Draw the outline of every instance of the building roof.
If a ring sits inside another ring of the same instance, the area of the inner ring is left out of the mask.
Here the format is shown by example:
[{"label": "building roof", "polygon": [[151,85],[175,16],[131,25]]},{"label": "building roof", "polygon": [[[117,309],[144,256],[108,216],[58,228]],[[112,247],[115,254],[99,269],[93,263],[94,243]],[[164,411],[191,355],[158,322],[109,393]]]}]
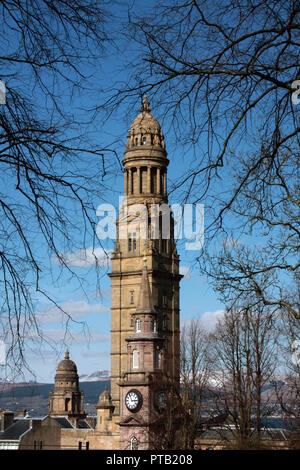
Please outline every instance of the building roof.
[{"label": "building roof", "polygon": [[61,428],[66,429],[91,429],[91,428],[85,419],[78,419],[76,423],[76,426],[71,423],[73,422],[69,421],[66,417],[51,417],[51,419],[55,420],[60,426]]},{"label": "building roof", "polygon": [[[19,418],[13,421],[15,422],[4,431],[0,432],[0,440],[19,440],[22,434],[27,431],[30,427],[30,420],[25,418],[23,419]],[[0,419],[0,423],[1,425],[1,421]]]},{"label": "building roof", "polygon": [[84,420],[83,419],[79,419],[77,422],[77,428],[80,429],[91,429],[91,428],[88,423]]},{"label": "building roof", "polygon": [[69,429],[73,428],[72,424],[66,419],[68,418],[62,417],[52,417],[62,428],[66,428]]}]

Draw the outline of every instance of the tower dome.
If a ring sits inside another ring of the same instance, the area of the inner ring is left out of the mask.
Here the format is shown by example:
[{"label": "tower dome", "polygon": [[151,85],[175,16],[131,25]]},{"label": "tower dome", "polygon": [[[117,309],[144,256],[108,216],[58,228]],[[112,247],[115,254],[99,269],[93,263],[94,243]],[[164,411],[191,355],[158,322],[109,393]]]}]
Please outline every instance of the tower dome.
[{"label": "tower dome", "polygon": [[75,363],[71,360],[69,358],[69,351],[67,350],[65,354],[65,359],[59,362],[57,369],[57,373],[58,371],[61,375],[62,374],[65,372],[69,374],[71,372],[75,372],[73,373],[77,374],[77,367]]},{"label": "tower dome", "polygon": [[79,389],[79,379],[76,364],[69,357],[69,352],[67,349],[64,360],[60,361],[58,365],[55,377],[54,390],[50,392],[49,401],[49,412],[50,416],[86,417],[83,408],[83,393]]},{"label": "tower dome", "polygon": [[77,367],[75,363],[69,357],[69,352],[67,349],[64,360],[60,361],[58,365],[55,377],[55,389],[68,388],[78,389],[78,385],[79,379],[77,371]]},{"label": "tower dome", "polygon": [[162,151],[166,156],[164,136],[159,123],[155,117],[150,113],[151,109],[146,94],[143,100],[140,114],[134,119],[129,130],[127,140],[126,149],[125,153],[129,151],[135,150],[143,148],[145,149],[150,148],[154,148]]}]

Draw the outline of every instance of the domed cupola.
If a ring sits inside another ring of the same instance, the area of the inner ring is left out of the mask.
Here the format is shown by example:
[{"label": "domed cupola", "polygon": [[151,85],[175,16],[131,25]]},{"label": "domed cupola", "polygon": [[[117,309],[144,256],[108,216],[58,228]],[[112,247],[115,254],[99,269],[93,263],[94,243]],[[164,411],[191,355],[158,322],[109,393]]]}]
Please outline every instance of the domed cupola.
[{"label": "domed cupola", "polygon": [[65,354],[65,359],[59,362],[56,373],[55,378],[55,388],[78,388],[78,380],[77,367],[75,363],[69,357],[69,351],[67,350]]},{"label": "domed cupola", "polygon": [[155,117],[150,113],[151,109],[146,95],[145,95],[142,103],[141,112],[134,120],[129,130],[128,135],[125,154],[129,151],[141,149],[142,146],[145,150],[150,148],[158,150],[164,155],[166,156],[164,136],[159,123]]},{"label": "domed cupola", "polygon": [[49,399],[49,416],[64,416],[82,418],[86,416],[83,409],[83,393],[79,389],[79,379],[75,362],[71,361],[69,356],[69,352],[67,349],[64,360],[60,361],[58,365],[55,377],[54,390],[50,392]]},{"label": "domed cupola", "polygon": [[167,191],[167,167],[169,163],[165,146],[164,136],[159,123],[155,117],[150,112],[150,107],[146,94],[143,100],[140,114],[134,119],[128,133],[128,135],[123,162],[124,168],[124,193],[132,202],[144,195],[158,201],[166,201]]}]

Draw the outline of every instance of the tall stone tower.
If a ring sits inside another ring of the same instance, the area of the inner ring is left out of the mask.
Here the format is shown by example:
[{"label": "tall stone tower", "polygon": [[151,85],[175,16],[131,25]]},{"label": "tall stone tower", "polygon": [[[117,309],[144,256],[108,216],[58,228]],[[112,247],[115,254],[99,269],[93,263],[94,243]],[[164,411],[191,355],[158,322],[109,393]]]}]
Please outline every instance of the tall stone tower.
[{"label": "tall stone tower", "polygon": [[174,241],[174,233],[173,221],[168,204],[167,189],[167,171],[168,161],[163,133],[157,120],[150,112],[150,108],[146,95],[142,104],[141,112],[134,120],[129,131],[123,162],[124,168],[124,202],[117,224],[117,237],[111,261],[111,393],[114,410],[113,419],[116,423],[120,421],[120,398],[123,392],[120,386],[128,369],[129,352],[127,339],[133,334],[136,327],[135,320],[144,269],[147,273],[147,280],[151,294],[151,303],[155,312],[156,331],[160,338],[155,342],[164,340],[165,359],[168,363],[168,372],[175,381],[179,381],[179,284],[181,277],[179,273],[179,259]]},{"label": "tall stone tower", "polygon": [[155,434],[155,423],[157,419],[157,412],[166,400],[166,390],[164,386],[164,378],[168,372],[169,365],[166,354],[166,340],[162,332],[158,331],[158,315],[152,301],[152,294],[150,290],[147,267],[144,263],[137,307],[134,314],[134,331],[127,339],[127,371],[119,383],[121,391],[120,396],[120,449],[124,450],[131,449],[137,449],[142,450],[151,449],[153,438]]}]

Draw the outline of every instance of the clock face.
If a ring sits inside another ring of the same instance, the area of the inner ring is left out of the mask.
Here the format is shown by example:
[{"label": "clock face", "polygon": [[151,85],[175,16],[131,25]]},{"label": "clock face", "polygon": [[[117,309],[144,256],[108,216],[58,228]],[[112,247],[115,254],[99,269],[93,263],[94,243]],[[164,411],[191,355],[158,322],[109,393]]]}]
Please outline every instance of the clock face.
[{"label": "clock face", "polygon": [[137,390],[130,390],[126,395],[125,399],[125,403],[127,407],[130,411],[134,411],[135,410],[141,405],[142,401],[142,397],[139,391]]},{"label": "clock face", "polygon": [[159,391],[161,392],[158,392],[156,397],[158,408],[161,410],[166,408],[166,395],[164,391]]}]

